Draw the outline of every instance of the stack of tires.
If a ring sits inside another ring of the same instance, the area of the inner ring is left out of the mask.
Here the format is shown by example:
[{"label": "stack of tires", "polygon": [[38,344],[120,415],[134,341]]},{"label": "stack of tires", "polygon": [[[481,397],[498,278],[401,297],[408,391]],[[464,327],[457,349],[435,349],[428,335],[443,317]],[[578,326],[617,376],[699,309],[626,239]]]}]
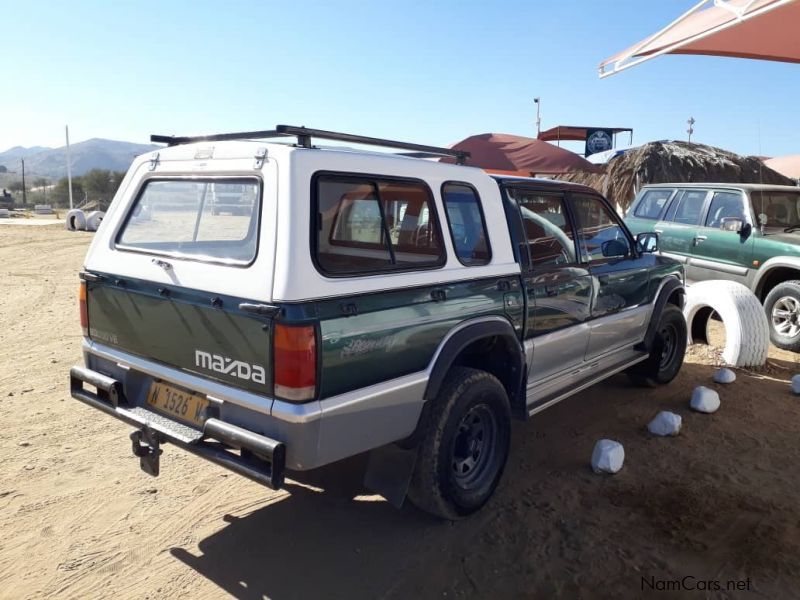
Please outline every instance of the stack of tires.
[{"label": "stack of tires", "polygon": [[77,209],[72,209],[67,213],[66,220],[66,228],[70,231],[97,231],[104,216],[104,212],[100,211],[93,211],[85,214],[83,210]]}]

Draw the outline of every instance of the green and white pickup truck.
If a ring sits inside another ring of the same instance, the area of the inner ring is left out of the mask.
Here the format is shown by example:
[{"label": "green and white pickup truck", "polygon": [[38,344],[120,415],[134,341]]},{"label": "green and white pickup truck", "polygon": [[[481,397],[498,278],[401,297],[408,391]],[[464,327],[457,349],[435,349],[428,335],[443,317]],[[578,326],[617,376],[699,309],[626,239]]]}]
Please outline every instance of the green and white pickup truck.
[{"label": "green and white pickup truck", "polygon": [[[656,254],[657,235],[648,233],[635,239],[603,197],[586,187],[554,181],[491,176],[479,169],[423,159],[447,155],[464,162],[467,156],[452,150],[281,125],[273,131],[188,138],[153,137],[169,146],[135,159],[90,247],[81,276],[80,300],[85,365],[71,368],[72,397],[133,426],[133,449],[145,471],[158,475],[161,444],[168,442],[275,489],[282,485],[285,472],[305,471],[367,452],[366,485],[398,505],[407,495],[419,508],[452,520],[479,509],[493,493],[508,457],[511,417],[523,419],[624,369],[636,381],[652,385],[672,381],[682,365],[687,333],[681,310],[684,295],[682,265]],[[318,138],[406,150],[406,155],[313,146]],[[248,211],[215,211],[214,194]]]},{"label": "green and white pickup truck", "polygon": [[688,282],[716,279],[732,280],[745,285],[753,291],[762,303],[769,321],[771,341],[779,348],[800,352],[800,187],[753,184],[705,183],[701,184],[655,184],[642,187],[627,213],[626,222],[633,231],[655,231],[659,233],[661,253],[684,263]]}]

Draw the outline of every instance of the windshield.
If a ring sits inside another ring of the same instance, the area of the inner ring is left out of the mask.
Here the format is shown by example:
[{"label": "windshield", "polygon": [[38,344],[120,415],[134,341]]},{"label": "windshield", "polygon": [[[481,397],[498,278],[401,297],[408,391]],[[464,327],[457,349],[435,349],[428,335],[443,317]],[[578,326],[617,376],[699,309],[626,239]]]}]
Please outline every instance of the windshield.
[{"label": "windshield", "polygon": [[235,264],[248,264],[255,258],[257,247],[257,230],[260,199],[258,179],[185,179],[163,180],[149,180],[140,192],[117,239],[117,248],[156,254]]},{"label": "windshield", "polygon": [[759,224],[770,228],[783,228],[800,223],[800,190],[796,191],[754,191],[750,193],[754,211],[757,216]]}]

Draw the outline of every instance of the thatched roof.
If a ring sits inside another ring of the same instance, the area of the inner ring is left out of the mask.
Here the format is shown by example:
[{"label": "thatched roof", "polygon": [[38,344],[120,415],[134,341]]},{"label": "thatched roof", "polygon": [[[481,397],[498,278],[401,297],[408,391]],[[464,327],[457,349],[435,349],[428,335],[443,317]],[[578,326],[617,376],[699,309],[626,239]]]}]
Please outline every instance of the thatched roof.
[{"label": "thatched roof", "polygon": [[709,183],[756,183],[794,185],[793,181],[765,166],[761,160],[755,157],[744,157],[712,146],[678,141],[666,142],[651,142],[611,159],[608,163],[603,174],[581,173],[572,173],[559,176],[559,179],[585,184],[599,191],[621,210],[627,209],[641,185],[651,183],[680,183],[684,182]]}]

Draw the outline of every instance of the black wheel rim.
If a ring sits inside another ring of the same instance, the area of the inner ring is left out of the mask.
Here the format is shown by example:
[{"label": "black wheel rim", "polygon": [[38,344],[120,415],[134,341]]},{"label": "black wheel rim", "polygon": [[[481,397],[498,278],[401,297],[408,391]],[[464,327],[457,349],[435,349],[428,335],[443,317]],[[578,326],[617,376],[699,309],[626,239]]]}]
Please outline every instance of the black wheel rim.
[{"label": "black wheel rim", "polygon": [[659,366],[662,369],[669,365],[675,357],[678,349],[678,335],[676,327],[672,324],[665,324],[659,332],[662,342],[662,348]]},{"label": "black wheel rim", "polygon": [[484,486],[494,475],[494,467],[496,463],[498,432],[498,423],[493,412],[487,404],[481,403],[470,408],[461,419],[453,442],[452,459],[452,467],[455,484],[462,489],[471,490]]}]

